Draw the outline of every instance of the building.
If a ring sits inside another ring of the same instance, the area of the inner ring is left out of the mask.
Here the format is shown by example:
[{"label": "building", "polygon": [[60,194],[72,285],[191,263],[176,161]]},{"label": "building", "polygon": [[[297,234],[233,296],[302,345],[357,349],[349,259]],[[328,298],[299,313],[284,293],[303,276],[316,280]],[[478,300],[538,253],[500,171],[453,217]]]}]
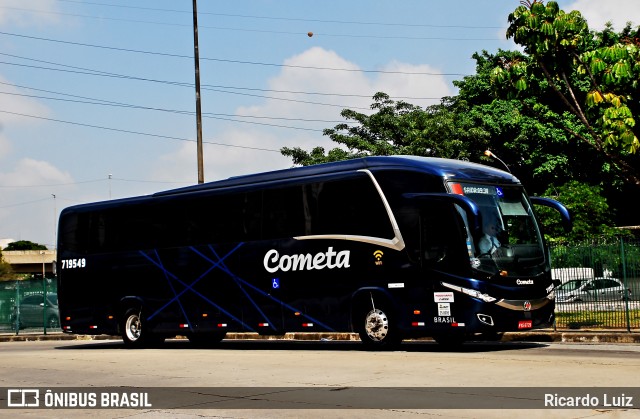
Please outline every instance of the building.
[{"label": "building", "polygon": [[50,277],[55,275],[55,262],[57,258],[57,252],[54,250],[26,250],[24,251],[2,251],[2,256],[3,260],[11,265],[14,273],[19,274],[30,274],[41,275],[44,273],[45,277]]}]

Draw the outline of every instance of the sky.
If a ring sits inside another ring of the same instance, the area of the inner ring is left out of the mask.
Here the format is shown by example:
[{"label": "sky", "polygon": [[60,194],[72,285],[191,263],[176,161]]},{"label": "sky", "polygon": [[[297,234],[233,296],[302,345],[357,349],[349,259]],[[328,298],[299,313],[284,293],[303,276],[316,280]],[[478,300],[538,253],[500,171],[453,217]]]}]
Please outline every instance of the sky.
[{"label": "sky", "polygon": [[[193,17],[192,0],[0,0],[0,248],[14,240],[29,240],[55,249],[59,211],[71,205],[147,194],[197,183],[197,139]],[[518,49],[505,35],[508,15],[521,3],[517,0],[405,0],[397,2],[374,0],[239,0],[229,1],[199,0],[197,4],[204,174],[205,182],[251,173],[290,168],[293,162],[278,151],[283,147],[336,147],[321,131],[346,121],[339,114],[346,108],[368,113],[376,91],[422,107],[437,103],[442,97],[457,94],[452,82],[475,73],[474,52]],[[640,2],[636,0],[560,0],[562,10],[580,10],[592,29],[601,29],[608,20],[619,30],[628,21],[640,25]]]}]

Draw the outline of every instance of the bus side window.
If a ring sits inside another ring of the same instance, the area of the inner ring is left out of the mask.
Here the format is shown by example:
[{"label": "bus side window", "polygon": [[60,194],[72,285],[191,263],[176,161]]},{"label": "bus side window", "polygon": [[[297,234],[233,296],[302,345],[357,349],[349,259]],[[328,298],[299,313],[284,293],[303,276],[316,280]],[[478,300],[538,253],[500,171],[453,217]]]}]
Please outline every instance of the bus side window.
[{"label": "bus side window", "polygon": [[313,234],[343,234],[360,235],[385,238],[391,238],[394,234],[387,214],[379,194],[370,179],[365,174],[357,177],[335,181],[326,182],[322,185],[313,186],[315,190],[320,191],[314,206],[317,210],[311,224]]},{"label": "bus side window", "polygon": [[297,185],[288,187],[264,190],[263,213],[263,239],[287,238],[304,235],[305,227],[302,186]]}]

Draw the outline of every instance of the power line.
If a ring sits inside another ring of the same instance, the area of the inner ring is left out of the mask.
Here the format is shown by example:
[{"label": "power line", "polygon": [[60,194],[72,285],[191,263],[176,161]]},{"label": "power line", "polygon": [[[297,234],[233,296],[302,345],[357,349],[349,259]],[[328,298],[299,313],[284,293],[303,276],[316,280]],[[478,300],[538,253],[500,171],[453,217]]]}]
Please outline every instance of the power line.
[{"label": "power line", "polygon": [[[165,84],[185,87],[185,84],[179,82],[175,82],[153,79],[132,76],[122,75],[111,73],[87,71],[82,71],[30,65],[13,63],[0,61],[0,64],[54,71],[63,72],[75,74],[90,75],[116,78]],[[204,85],[201,90],[221,92],[227,94],[257,97],[282,101],[334,107],[341,108],[349,108],[356,109],[367,110],[370,108],[355,107],[344,105],[332,104],[299,100],[286,98],[281,98],[272,96],[256,95],[252,94],[235,92],[209,88]]]},{"label": "power line", "polygon": [[14,186],[8,185],[0,185],[0,188],[33,188],[44,187],[67,186],[80,184],[93,183],[104,181],[101,179],[94,179],[96,180],[91,180],[72,182],[52,184],[30,185],[18,185]]},{"label": "power line", "polygon": [[[166,181],[145,180],[135,179],[128,179],[112,177],[110,178],[96,179],[80,181],[48,184],[28,185],[0,185],[0,188],[9,188],[14,189],[31,188],[54,187],[68,186],[84,184],[95,183],[102,183],[110,181],[116,181],[138,183],[170,184],[193,184],[190,182]],[[41,202],[39,200],[33,202]]]},{"label": "power line", "polygon": [[[356,69],[309,66],[269,63],[263,62],[204,57],[200,57],[201,60],[238,64],[254,65],[274,67],[330,71],[357,72],[367,73],[386,74],[441,76],[466,76],[466,74],[458,73],[413,72],[400,71],[378,70]],[[162,56],[177,58],[184,58],[193,60],[193,56],[181,54],[167,53],[141,50],[101,45],[53,39],[6,32],[0,30],[0,35],[12,36],[22,38],[63,44],[86,47],[134,53]]]},{"label": "power line", "polygon": [[[119,74],[72,66],[41,60],[18,56],[10,54],[0,53],[0,55],[4,55],[16,58],[64,67],[65,69],[38,66],[0,61],[1,64],[68,73],[108,77],[142,81],[165,84],[183,87],[193,87],[189,83],[161,80]],[[303,100],[245,93],[213,88],[211,85],[204,84],[202,90],[218,92],[228,94],[262,98],[280,101],[306,104],[342,108],[340,109],[348,108],[362,110],[368,110],[370,108],[336,104],[308,101]],[[236,87],[228,87],[229,89],[242,90],[264,91],[265,92],[271,91],[280,93],[318,95],[333,95],[325,93],[316,93],[272,90],[266,89],[255,89]],[[345,97],[369,97],[364,95],[345,95],[337,94],[334,96]],[[405,98],[408,99],[435,100],[441,98]]]},{"label": "power line", "polygon": [[[3,82],[0,82],[0,85],[5,85],[24,89],[31,90],[86,100],[81,100],[57,98],[35,95],[29,95],[17,93],[5,92],[0,92],[2,94],[24,97],[52,100],[75,103],[100,105],[157,111],[170,113],[183,114],[193,116],[195,112],[191,111],[159,108],[137,105],[111,101],[83,96],[69,94],[60,92]],[[274,117],[268,116],[246,115],[218,113],[204,113],[203,116],[214,119],[223,119],[215,117],[232,117],[253,119],[280,120],[300,122],[329,123],[354,123],[356,122],[337,120],[329,120],[298,118]],[[239,122],[247,122],[245,121],[236,121]]]},{"label": "power line", "polygon": [[[314,32],[314,36],[321,36],[347,38],[365,38],[391,40],[427,40],[450,41],[499,41],[504,39],[498,37],[484,38],[473,37],[471,38],[460,38],[437,36],[412,36],[390,35],[345,34]],[[66,16],[113,21],[142,24],[183,27],[189,27],[190,25],[171,22],[162,22],[134,19],[130,19],[57,12],[43,11],[31,9],[10,7],[0,7],[0,9],[6,9]],[[343,24],[347,23],[365,25],[379,25],[413,27],[421,26],[442,29],[446,28],[453,29],[498,29],[503,27],[486,27],[451,25],[413,25],[393,24],[339,21],[322,21],[306,20],[310,22],[337,23]],[[302,36],[307,34],[300,31],[290,31],[259,29],[216,26],[198,25],[202,29],[208,29],[228,31],[264,33]],[[253,17],[245,15],[216,14],[220,16],[243,17],[247,18],[266,19],[299,20],[273,17]],[[203,12],[198,14],[208,14]]]},{"label": "power line", "polygon": [[[271,20],[282,21],[294,21],[314,23],[324,23],[375,26],[410,27],[443,28],[472,29],[503,29],[503,26],[487,26],[465,25],[447,25],[418,23],[396,22],[370,22],[342,20],[331,20],[269,16],[247,15],[210,12],[199,11],[199,15],[204,15],[230,17],[235,17],[249,19]],[[156,8],[97,2],[92,2],[73,0],[58,0],[59,2],[76,3],[87,5],[92,5],[119,8],[161,12],[180,13],[186,14],[192,12],[184,10]]]},{"label": "power line", "polygon": [[[9,111],[0,109],[0,113],[2,113],[31,118],[72,125],[118,132],[158,138],[167,139],[190,142],[196,142],[193,140],[179,137],[148,133],[137,131],[128,130],[101,126],[77,122],[56,119],[32,115]],[[203,143],[213,145],[229,147],[262,151],[276,152],[280,153],[280,150],[256,147],[236,145],[216,142],[208,141],[203,141]]]},{"label": "power line", "polygon": [[[102,75],[123,78],[130,78],[145,81],[149,81],[193,88],[193,83],[181,82],[167,81],[136,77],[82,67],[72,66],[64,64],[22,56],[0,52],[1,55],[24,60],[38,62],[68,68],[85,71]],[[268,89],[244,87],[219,85],[213,85],[205,84],[204,86],[211,88],[255,91],[292,94],[296,94],[316,96],[326,96],[364,98],[371,98],[371,95],[342,93],[313,92],[286,90]],[[442,99],[439,97],[422,97],[400,96],[392,96],[396,99],[407,100],[437,100]],[[22,64],[8,63],[0,62],[4,64],[20,66]],[[54,70],[62,71],[58,69],[51,69]],[[46,68],[42,67],[42,69],[50,69]]]},{"label": "power line", "polygon": [[7,205],[3,206],[0,206],[0,208],[7,208],[21,206],[28,205],[32,204],[46,201],[50,201],[51,198],[49,197],[45,198],[36,200],[30,201],[14,204]]},{"label": "power line", "polygon": [[[121,107],[133,109],[148,110],[163,112],[186,115],[194,115],[194,111],[183,111],[159,108],[128,104],[114,102],[110,103],[98,100],[92,101],[69,99],[49,97],[36,95],[29,95],[17,93],[5,92],[0,91],[0,94],[23,97],[74,103],[106,106]],[[274,124],[261,122],[241,120],[232,118],[237,115],[203,113],[203,117],[210,119],[222,120],[226,121],[264,126],[319,132],[323,130],[308,128]],[[334,121],[334,123],[343,123],[340,121]],[[215,115],[223,115],[221,116],[213,116]],[[300,119],[295,121],[301,121]],[[317,120],[313,122],[319,122]]]}]

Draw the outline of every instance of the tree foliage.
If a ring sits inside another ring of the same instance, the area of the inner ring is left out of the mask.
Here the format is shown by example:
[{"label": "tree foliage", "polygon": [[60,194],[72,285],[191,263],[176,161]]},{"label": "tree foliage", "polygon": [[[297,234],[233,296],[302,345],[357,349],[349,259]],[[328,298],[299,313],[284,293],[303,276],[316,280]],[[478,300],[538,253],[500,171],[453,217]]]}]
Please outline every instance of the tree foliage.
[{"label": "tree foliage", "polygon": [[429,156],[469,160],[488,144],[488,133],[479,127],[473,117],[459,108],[465,106],[462,102],[456,104],[445,98],[441,104],[432,106],[425,109],[402,101],[393,101],[387,94],[380,92],[373,96],[374,103],[370,106],[374,113],[367,114],[348,109],[341,111],[342,118],[356,123],[342,123],[331,129],[325,129],[324,134],[340,145],[326,153],[323,147],[317,147],[308,152],[299,148],[282,148],[282,154],[292,158],[294,164],[307,165],[374,155],[406,155]]},{"label": "tree foliage", "polygon": [[640,92],[638,88],[640,77],[640,28],[633,30],[629,25],[618,35],[609,26],[602,32],[590,31],[586,21],[578,11],[563,12],[555,1],[526,1],[509,15],[507,36],[523,47],[525,55],[502,62],[494,68],[492,76],[497,89],[510,88],[512,97],[536,95],[552,92],[557,97],[556,103],[540,102],[535,109],[541,116],[550,111],[556,112],[565,111],[574,115],[585,130],[581,132],[577,127],[563,127],[571,136],[584,142],[606,156],[611,163],[619,168],[628,181],[640,187],[640,169],[638,158],[640,128],[637,124],[637,119],[640,114]]},{"label": "tree foliage", "polygon": [[554,243],[579,243],[594,237],[608,238],[620,235],[620,231],[612,227],[612,212],[606,200],[601,193],[601,188],[572,180],[558,187],[550,185],[544,195],[562,202],[571,213],[573,225],[572,232],[565,233],[560,224],[560,217],[555,211],[544,208],[537,208],[545,220],[545,231],[547,240]]},{"label": "tree foliage", "polygon": [[4,260],[2,256],[2,252],[0,250],[0,281],[12,280],[14,277],[13,271],[11,265],[5,261]]},{"label": "tree foliage", "polygon": [[[638,92],[638,30],[634,31],[628,26],[618,34],[609,27],[600,32],[590,32],[579,12],[564,13],[553,1],[546,4],[536,0],[525,3],[509,16],[509,35],[524,47],[523,52],[499,50],[495,53],[482,52],[474,54],[477,73],[454,82],[459,91],[457,96],[444,98],[439,104],[423,108],[401,101],[395,101],[383,92],[375,94],[369,114],[346,109],[340,113],[347,121],[323,132],[338,145],[328,152],[320,146],[308,151],[297,148],[284,148],[281,153],[292,158],[294,164],[306,165],[373,155],[406,154],[471,160],[505,169],[498,161],[484,156],[484,150],[489,149],[501,158],[532,195],[544,195],[562,189],[562,198],[578,196],[607,204],[606,217],[594,219],[595,227],[590,229],[581,220],[588,224],[589,216],[597,209],[575,203],[571,210],[579,221],[574,236],[566,236],[559,231],[555,232],[565,239],[577,240],[588,234],[609,234],[602,226],[615,224],[612,217],[624,218],[620,225],[638,222],[628,198],[630,189],[640,187],[640,156],[627,133],[632,132],[637,139],[635,118],[640,111]],[[625,46],[626,55],[620,52],[620,45]]]},{"label": "tree foliage", "polygon": [[7,251],[32,250],[45,250],[48,248],[44,245],[25,240],[20,240],[18,241],[12,242],[7,245],[4,250]]}]

